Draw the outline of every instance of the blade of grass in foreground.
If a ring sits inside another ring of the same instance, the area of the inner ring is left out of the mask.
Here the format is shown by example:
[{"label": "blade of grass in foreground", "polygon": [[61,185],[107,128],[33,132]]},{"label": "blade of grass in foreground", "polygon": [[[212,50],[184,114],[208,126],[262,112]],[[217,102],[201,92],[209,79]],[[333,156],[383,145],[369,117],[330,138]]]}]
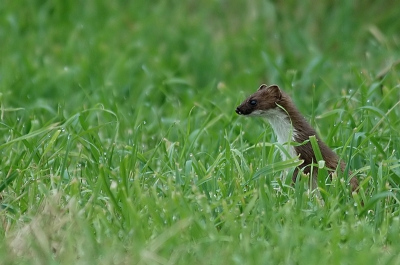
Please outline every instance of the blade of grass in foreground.
[{"label": "blade of grass in foreground", "polygon": [[273,174],[301,165],[303,162],[303,160],[299,160],[296,156],[294,158],[284,161],[277,162],[266,166],[255,173],[252,179],[253,180],[260,178],[261,176]]},{"label": "blade of grass in foreground", "polygon": [[[325,167],[325,162],[323,159],[323,157],[318,144],[317,140],[315,136],[310,136],[309,139],[317,161],[314,161],[314,163],[317,163],[318,169],[318,186],[322,188],[324,191],[326,188],[325,181],[325,177],[329,176],[328,175],[328,171]],[[322,193],[323,198],[326,199],[325,195],[326,194]]]},{"label": "blade of grass in foreground", "polygon": [[18,171],[12,170],[11,169],[7,172],[9,172],[8,176],[2,181],[1,180],[0,187],[0,192],[2,191],[16,179],[19,174],[18,175]]}]

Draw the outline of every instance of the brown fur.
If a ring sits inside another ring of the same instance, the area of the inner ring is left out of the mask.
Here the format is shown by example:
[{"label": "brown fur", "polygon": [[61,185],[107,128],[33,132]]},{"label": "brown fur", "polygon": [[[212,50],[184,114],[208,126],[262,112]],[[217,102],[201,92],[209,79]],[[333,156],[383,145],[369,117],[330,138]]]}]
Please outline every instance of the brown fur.
[{"label": "brown fur", "polygon": [[[289,96],[281,90],[278,86],[274,85],[271,86],[261,85],[259,89],[245,100],[241,105],[237,107],[236,112],[240,115],[250,115],[258,111],[266,112],[271,109],[278,108],[287,114],[296,132],[294,140],[299,143],[309,140],[309,136],[315,136],[318,142],[319,148],[327,168],[334,170],[338,169],[344,172],[346,165],[320,138],[316,132],[297,109]],[[301,166],[294,171],[293,180],[295,182],[300,168],[306,174],[311,173],[311,165],[317,161],[310,142],[306,142],[308,143],[295,147],[296,152],[300,157],[300,159],[304,161]],[[358,180],[354,176],[350,181],[352,191],[355,191],[358,187]],[[313,172],[317,172],[318,168],[313,168]],[[338,167],[339,160],[341,165]],[[255,100],[257,104],[253,104]]]}]

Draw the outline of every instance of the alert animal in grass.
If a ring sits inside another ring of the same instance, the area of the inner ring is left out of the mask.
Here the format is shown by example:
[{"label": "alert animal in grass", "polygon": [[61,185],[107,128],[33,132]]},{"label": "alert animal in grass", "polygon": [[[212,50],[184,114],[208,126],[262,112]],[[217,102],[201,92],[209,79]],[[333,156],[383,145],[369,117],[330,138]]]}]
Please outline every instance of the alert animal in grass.
[{"label": "alert animal in grass", "polygon": [[[289,96],[285,93],[276,85],[267,86],[263,84],[256,92],[243,101],[241,105],[236,108],[236,113],[240,115],[255,117],[262,117],[267,119],[276,135],[278,142],[281,144],[292,141],[300,144],[294,146],[288,145],[288,154],[292,157],[298,156],[303,162],[299,167],[294,170],[292,179],[295,183],[299,170],[303,171],[306,175],[312,173],[312,187],[316,188],[318,176],[318,168],[313,165],[317,162],[310,140],[310,136],[315,136],[323,159],[327,168],[330,169],[330,178],[333,171],[340,170],[344,173],[346,165],[320,138],[312,127],[298,110]],[[356,177],[350,178],[350,184],[352,191],[357,190],[359,184]]]}]

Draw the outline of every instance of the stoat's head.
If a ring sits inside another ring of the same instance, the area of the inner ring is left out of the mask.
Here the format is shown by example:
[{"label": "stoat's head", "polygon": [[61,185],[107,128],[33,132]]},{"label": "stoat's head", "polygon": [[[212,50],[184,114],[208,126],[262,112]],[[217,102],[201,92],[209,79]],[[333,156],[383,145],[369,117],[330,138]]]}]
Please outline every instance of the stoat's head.
[{"label": "stoat's head", "polygon": [[279,108],[278,105],[282,99],[282,93],[279,87],[276,85],[266,86],[268,85],[262,84],[256,92],[243,101],[241,105],[236,108],[236,113],[240,115],[257,116],[268,116],[268,113],[275,108]]}]

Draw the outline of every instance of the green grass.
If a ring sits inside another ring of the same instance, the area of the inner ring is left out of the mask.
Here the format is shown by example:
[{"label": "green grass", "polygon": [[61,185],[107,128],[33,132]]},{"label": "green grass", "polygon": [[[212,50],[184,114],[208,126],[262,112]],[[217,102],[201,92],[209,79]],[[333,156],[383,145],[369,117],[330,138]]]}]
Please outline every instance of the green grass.
[{"label": "green grass", "polygon": [[[399,91],[400,26],[398,4],[369,1],[285,1],[281,3],[262,1],[110,1],[6,1],[0,2],[0,232],[0,257],[3,264],[400,264],[400,242],[399,194],[400,172],[400,95]],[[326,141],[349,165],[351,170],[359,176],[362,185],[359,194],[350,194],[346,181],[339,177],[320,183],[325,206],[308,191],[306,177],[292,186],[289,179],[280,181],[284,170],[293,168],[293,161],[280,161],[280,148],[269,126],[261,119],[246,119],[235,114],[234,109],[248,95],[254,92],[261,83],[278,84],[292,96],[297,106]]]}]

